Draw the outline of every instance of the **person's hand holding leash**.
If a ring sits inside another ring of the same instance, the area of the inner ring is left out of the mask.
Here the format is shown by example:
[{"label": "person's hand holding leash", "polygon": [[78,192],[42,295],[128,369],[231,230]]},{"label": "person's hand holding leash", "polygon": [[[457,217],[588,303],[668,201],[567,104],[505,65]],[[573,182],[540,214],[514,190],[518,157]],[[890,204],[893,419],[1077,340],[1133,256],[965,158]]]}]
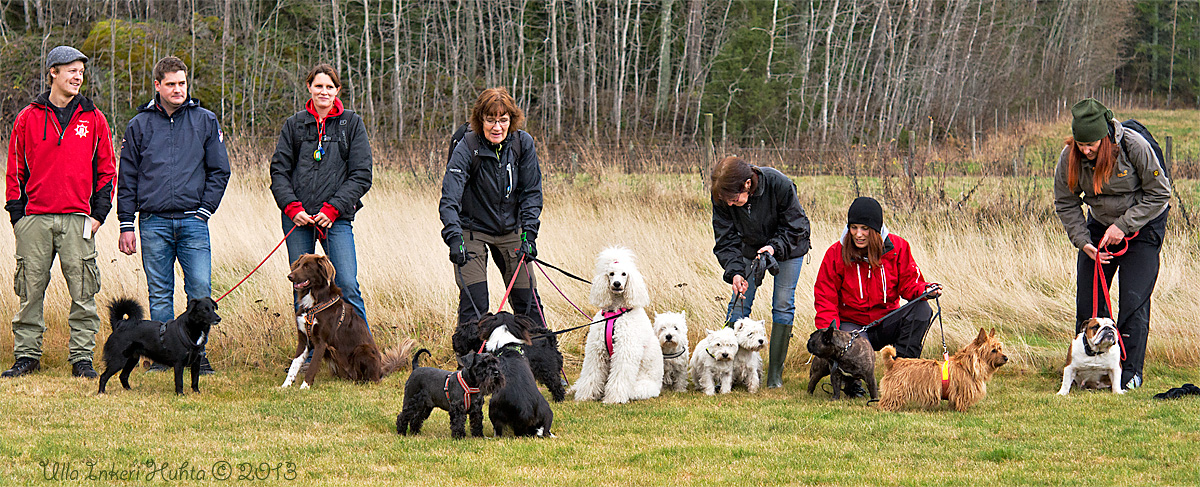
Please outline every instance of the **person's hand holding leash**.
[{"label": "person's hand holding leash", "polygon": [[332,227],[333,222],[324,212],[319,212],[312,218],[312,222],[317,226],[324,229],[328,229]]},{"label": "person's hand holding leash", "polygon": [[305,211],[301,210],[300,212],[295,215],[292,219],[293,223],[297,226],[305,226],[314,223],[313,218]]},{"label": "person's hand holding leash", "polygon": [[1110,264],[1112,257],[1111,253],[1098,251],[1096,247],[1088,243],[1082,250],[1093,260],[1099,259],[1101,264]]},{"label": "person's hand holding leash", "polygon": [[535,242],[536,234],[527,231],[522,233],[521,240],[521,244],[518,250],[518,258],[524,256],[526,261],[530,261],[537,257],[537,250]]},{"label": "person's hand holding leash", "polygon": [[1097,247],[1104,250],[1107,246],[1119,244],[1125,237],[1125,233],[1114,224],[1108,227],[1100,241]]},{"label": "person's hand holding leash", "polygon": [[766,245],[759,249],[756,253],[759,254],[764,253],[764,252],[773,256],[775,249],[770,245]]},{"label": "person's hand holding leash", "polygon": [[925,289],[925,291],[930,293],[926,298],[926,300],[931,299],[935,299],[939,297],[942,293],[942,286],[937,283],[929,283]]},{"label": "person's hand holding leash", "polygon": [[739,275],[735,275],[733,278],[732,288],[734,292],[738,294],[739,297],[744,297],[744,293],[748,290],[748,282],[743,276]]},{"label": "person's hand holding leash", "polygon": [[465,247],[464,242],[461,236],[455,235],[450,240],[448,243],[449,247],[449,260],[454,264],[458,266],[464,266],[469,260]]}]

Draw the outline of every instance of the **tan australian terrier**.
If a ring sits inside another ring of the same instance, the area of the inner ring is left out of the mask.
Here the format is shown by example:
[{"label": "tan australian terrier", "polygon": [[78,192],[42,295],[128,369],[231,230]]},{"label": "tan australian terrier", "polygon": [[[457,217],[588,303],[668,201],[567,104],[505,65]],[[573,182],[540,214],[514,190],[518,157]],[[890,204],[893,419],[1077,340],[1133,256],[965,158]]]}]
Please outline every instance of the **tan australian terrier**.
[{"label": "tan australian terrier", "polygon": [[963,412],[986,396],[986,382],[998,368],[1009,361],[1003,352],[1002,343],[996,339],[994,329],[989,333],[980,328],[979,335],[968,345],[949,358],[948,384],[943,386],[943,367],[941,362],[927,359],[897,358],[895,348],[889,345],[881,350],[885,373],[880,383],[881,395],[879,406],[882,410],[895,411],[907,404],[914,403],[927,408],[936,407],[944,398],[955,410]]}]

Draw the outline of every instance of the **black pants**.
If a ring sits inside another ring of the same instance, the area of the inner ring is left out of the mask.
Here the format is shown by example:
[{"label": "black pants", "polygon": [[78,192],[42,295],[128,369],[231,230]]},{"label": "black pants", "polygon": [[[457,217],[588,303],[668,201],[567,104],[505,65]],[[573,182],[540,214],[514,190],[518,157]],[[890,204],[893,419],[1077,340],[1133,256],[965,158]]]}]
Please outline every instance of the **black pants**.
[{"label": "black pants", "polygon": [[[896,349],[898,358],[920,358],[923,348],[923,341],[932,319],[932,309],[927,302],[922,301],[911,306],[903,311],[889,316],[878,324],[867,330],[866,334],[874,350],[878,351],[887,345],[893,345]],[[864,325],[842,321],[840,330],[852,331]]]},{"label": "black pants", "polygon": [[527,270],[532,269],[527,262],[518,268],[517,264],[519,260],[517,250],[521,243],[519,233],[494,236],[478,232],[468,231],[464,236],[464,244],[471,259],[465,264],[455,269],[457,283],[460,289],[460,299],[458,318],[460,323],[479,318],[490,311],[487,281],[487,261],[490,253],[502,275],[506,287],[516,273],[516,278],[509,299],[514,314],[526,315],[539,325],[545,327],[540,297],[536,292],[535,280]]},{"label": "black pants", "polygon": [[[1167,216],[1166,211],[1141,229],[1137,236],[1128,241],[1128,249],[1123,255],[1113,258],[1109,264],[1102,266],[1107,284],[1111,285],[1114,275],[1121,281],[1117,303],[1119,312],[1116,325],[1125,346],[1125,358],[1122,362],[1122,385],[1126,384],[1134,375],[1142,375],[1150,322],[1151,296],[1155,286],[1160,266],[1160,254]],[[1081,250],[1077,258],[1076,335],[1082,330],[1083,324],[1092,317],[1093,297],[1093,285],[1095,261]],[[1089,216],[1088,225],[1091,241],[1096,245],[1108,228]],[[1102,294],[1098,295],[1097,316],[1111,318],[1112,314]],[[1123,245],[1109,246],[1109,251],[1119,251]],[[1101,293],[1110,292],[1106,287]]]}]

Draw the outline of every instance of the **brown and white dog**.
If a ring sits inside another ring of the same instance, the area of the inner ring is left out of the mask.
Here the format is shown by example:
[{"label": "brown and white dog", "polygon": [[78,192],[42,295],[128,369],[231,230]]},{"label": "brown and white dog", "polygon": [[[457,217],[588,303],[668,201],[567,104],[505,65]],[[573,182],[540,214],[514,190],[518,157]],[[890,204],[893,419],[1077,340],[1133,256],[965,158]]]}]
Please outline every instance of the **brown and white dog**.
[{"label": "brown and white dog", "polygon": [[1083,329],[1070,344],[1066,363],[1063,372],[1063,378],[1061,387],[1057,394],[1067,396],[1073,382],[1081,388],[1102,388],[1106,380],[1113,393],[1120,394],[1125,393],[1120,385],[1121,372],[1120,357],[1120,347],[1116,346],[1119,338],[1118,332],[1111,318],[1102,317],[1089,319],[1085,324]]},{"label": "brown and white dog", "polygon": [[312,385],[321,361],[327,358],[331,360],[333,373],[340,378],[361,382],[370,381],[375,382],[404,365],[404,357],[416,342],[409,340],[382,356],[364,320],[349,303],[345,302],[340,289],[334,284],[335,270],[327,256],[312,254],[304,254],[292,263],[288,278],[293,284],[294,290],[301,295],[296,316],[298,339],[295,356],[289,368],[287,377],[281,387],[286,388],[292,384],[307,355],[309,342],[313,347],[313,357],[300,388],[305,389]]}]

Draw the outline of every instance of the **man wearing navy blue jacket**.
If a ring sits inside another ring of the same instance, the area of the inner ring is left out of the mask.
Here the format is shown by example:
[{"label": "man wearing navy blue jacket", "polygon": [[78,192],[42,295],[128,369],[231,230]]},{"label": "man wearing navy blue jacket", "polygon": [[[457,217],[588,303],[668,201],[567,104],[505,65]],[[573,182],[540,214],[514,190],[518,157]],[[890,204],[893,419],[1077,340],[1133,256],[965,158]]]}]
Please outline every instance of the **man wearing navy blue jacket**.
[{"label": "man wearing navy blue jacket", "polygon": [[[121,235],[118,244],[120,252],[131,255],[137,252],[136,231],[141,231],[142,260],[147,280],[151,319],[164,322],[173,319],[174,266],[177,259],[184,275],[184,290],[189,300],[211,296],[211,254],[208,221],[219,205],[230,176],[230,168],[221,130],[216,116],[188,95],[186,65],[176,56],[168,56],[159,61],[153,69],[156,97],[139,108],[138,114],[128,123],[121,146],[117,196]],[[212,369],[205,355],[202,359],[202,371],[211,373]],[[136,215],[140,215],[137,227],[133,224]],[[155,369],[166,369],[156,364]]]}]

